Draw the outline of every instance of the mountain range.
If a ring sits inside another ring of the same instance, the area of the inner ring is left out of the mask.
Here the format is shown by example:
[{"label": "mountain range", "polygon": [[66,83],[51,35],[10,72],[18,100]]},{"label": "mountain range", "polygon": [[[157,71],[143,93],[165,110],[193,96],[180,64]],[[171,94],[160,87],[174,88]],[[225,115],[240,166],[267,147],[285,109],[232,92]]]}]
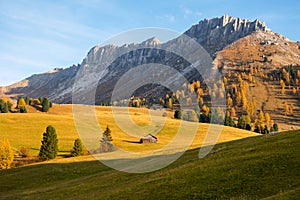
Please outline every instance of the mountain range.
[{"label": "mountain range", "polygon": [[[56,103],[72,103],[72,93],[76,79],[76,75],[84,68],[85,72],[94,77],[102,76],[97,83],[91,83],[90,80],[84,80],[84,84],[74,90],[79,91],[88,91],[92,84],[97,84],[96,95],[96,103],[105,102],[110,100],[113,88],[122,75],[136,66],[151,63],[157,63],[170,66],[184,74],[191,81],[197,79],[194,73],[189,72],[189,63],[179,57],[175,59],[170,59],[170,55],[163,51],[156,49],[167,48],[186,42],[180,36],[162,44],[157,37],[153,37],[139,44],[126,44],[122,46],[111,45],[101,46],[96,46],[91,49],[81,63],[67,68],[55,68],[45,73],[33,75],[21,81],[9,86],[1,87],[2,95],[13,97],[22,96],[37,97],[46,96]],[[257,19],[253,21],[224,15],[224,16],[211,19],[205,19],[194,25],[183,34],[197,41],[208,53],[211,57],[214,65],[224,75],[235,73],[239,73],[251,66],[262,66],[266,73],[270,73],[275,70],[279,70],[288,65],[300,66],[300,43],[291,41],[283,36],[270,30],[265,24]],[[298,116],[299,97],[294,97],[288,93],[286,99],[282,99],[275,93],[270,92],[268,87],[262,84],[257,84],[256,88],[250,88],[249,99],[261,92],[263,96],[257,100],[258,107],[263,107],[264,109],[274,113],[274,118],[282,122],[282,118],[280,114],[282,105],[290,99],[290,103],[296,105],[293,119]],[[104,70],[99,67],[100,63],[116,55],[120,55]],[[266,101],[274,101],[278,108],[266,105]],[[149,91],[155,92],[155,86],[148,88],[147,95],[149,95]],[[84,95],[77,100],[86,104]],[[267,82],[257,76],[257,81],[262,83]],[[271,82],[276,89],[279,83]],[[144,96],[146,92],[142,90],[139,95]],[[293,126],[298,124],[296,123],[290,125]],[[143,50],[138,48],[143,46]]]}]

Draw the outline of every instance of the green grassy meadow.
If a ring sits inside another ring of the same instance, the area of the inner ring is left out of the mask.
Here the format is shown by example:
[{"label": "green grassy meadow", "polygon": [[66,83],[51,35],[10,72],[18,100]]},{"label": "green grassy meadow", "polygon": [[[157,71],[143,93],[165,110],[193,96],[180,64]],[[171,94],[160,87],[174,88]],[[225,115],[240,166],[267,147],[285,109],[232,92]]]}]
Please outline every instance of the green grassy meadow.
[{"label": "green grassy meadow", "polygon": [[[99,162],[92,156],[83,156],[72,158],[66,158],[73,145],[74,140],[79,137],[74,121],[71,105],[56,105],[47,113],[41,113],[32,108],[28,107],[29,113],[12,113],[0,115],[0,140],[8,139],[13,147],[19,149],[23,147],[29,148],[31,156],[36,156],[39,150],[43,133],[46,127],[51,124],[56,128],[59,141],[59,158],[45,162],[34,163],[21,167],[0,171],[0,199],[265,199],[299,199],[300,187],[299,137],[300,131],[294,131],[279,133],[275,135],[259,135],[243,130],[224,126],[216,145],[210,153],[202,159],[198,159],[199,147],[204,144],[204,139],[210,126],[207,124],[184,122],[186,126],[183,130],[183,135],[179,137],[179,141],[185,142],[187,136],[191,135],[188,128],[197,125],[196,134],[188,150],[177,160],[167,167],[153,172],[143,173],[127,173],[112,169]],[[103,130],[108,124],[111,129],[115,145],[127,151],[137,153],[151,152],[171,144],[172,153],[176,153],[178,143],[172,144],[172,140],[176,135],[181,122],[172,118],[172,112],[168,112],[166,119],[157,114],[151,120],[159,120],[164,119],[165,123],[157,135],[158,139],[158,144],[138,144],[125,141],[138,141],[141,134],[130,135],[120,128],[116,122],[110,107],[96,107],[95,114],[99,125]],[[118,108],[115,114],[119,119],[128,120],[142,127],[152,123],[147,109],[139,109],[129,108],[129,117],[123,108]],[[113,156],[113,154],[106,154],[109,159],[118,162],[122,157]],[[136,159],[154,160],[148,156]],[[91,125],[87,122],[87,132]],[[97,131],[97,135],[101,136],[101,132]],[[83,117],[88,112],[82,112]],[[213,129],[219,125],[212,125]],[[83,107],[83,111],[88,107]]]},{"label": "green grassy meadow", "polygon": [[87,156],[63,159],[65,163],[55,160],[8,170],[0,171],[0,199],[300,199],[300,160],[299,155],[300,131],[280,132],[275,135],[265,135],[217,144],[209,155],[202,159],[198,159],[198,149],[189,150],[179,159],[167,167],[151,173],[133,174],[118,171],[109,168]]}]

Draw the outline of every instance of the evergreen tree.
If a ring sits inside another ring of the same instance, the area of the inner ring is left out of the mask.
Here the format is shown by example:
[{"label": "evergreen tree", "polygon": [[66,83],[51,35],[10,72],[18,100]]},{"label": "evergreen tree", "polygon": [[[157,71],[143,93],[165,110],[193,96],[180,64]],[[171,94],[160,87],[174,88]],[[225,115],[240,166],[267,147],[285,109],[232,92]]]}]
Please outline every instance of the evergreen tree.
[{"label": "evergreen tree", "polygon": [[231,117],[227,115],[225,118],[225,122],[224,125],[227,126],[234,127],[236,125],[234,121]]},{"label": "evergreen tree", "polygon": [[26,97],[25,100],[26,105],[29,105],[30,101],[29,97]]},{"label": "evergreen tree", "polygon": [[8,99],[7,102],[7,106],[9,111],[13,110],[12,109],[13,104],[11,99]]},{"label": "evergreen tree", "polygon": [[14,153],[12,149],[8,140],[5,140],[0,143],[0,169],[6,169],[10,168],[11,164],[13,161],[14,157]]},{"label": "evergreen tree", "polygon": [[242,115],[238,120],[238,122],[237,127],[242,129],[246,129],[246,125],[249,124],[251,124],[251,119],[249,115]]},{"label": "evergreen tree", "polygon": [[4,113],[8,113],[9,111],[7,102],[4,102],[1,112]]},{"label": "evergreen tree", "polygon": [[258,133],[262,133],[261,132],[260,126],[256,124],[254,130],[254,132]]},{"label": "evergreen tree", "polygon": [[41,97],[37,99],[41,102],[39,103],[42,104],[44,99],[44,98]]},{"label": "evergreen tree", "polygon": [[46,160],[53,159],[57,156],[58,150],[58,141],[56,131],[54,127],[50,125],[46,128],[46,132],[43,135],[43,139],[41,143],[42,143],[39,154],[39,158],[42,160]]},{"label": "evergreen tree", "polygon": [[182,110],[176,110],[174,114],[174,118],[177,119],[182,119]]},{"label": "evergreen tree", "polygon": [[209,113],[201,113],[199,118],[199,122],[206,123],[210,123],[211,115],[211,111],[207,112]]},{"label": "evergreen tree", "polygon": [[82,155],[83,149],[83,145],[80,139],[78,137],[74,142],[73,151],[72,149],[71,155],[74,157]]},{"label": "evergreen tree", "polygon": [[44,112],[48,112],[48,111],[50,107],[50,102],[48,98],[46,96],[44,99],[43,97],[42,106],[42,111]]},{"label": "evergreen tree", "polygon": [[249,131],[251,131],[251,125],[250,124],[246,124],[246,125],[245,129]]},{"label": "evergreen tree", "polygon": [[5,103],[3,99],[0,99],[0,113],[3,113],[4,106],[4,102]]},{"label": "evergreen tree", "polygon": [[100,141],[100,151],[103,152],[109,152],[113,151],[113,144],[111,143],[113,140],[111,135],[111,131],[108,126],[107,126],[106,130],[102,133],[102,137]]},{"label": "evergreen tree", "polygon": [[279,130],[278,126],[279,125],[275,123],[273,126],[274,131],[278,131]]},{"label": "evergreen tree", "polygon": [[263,134],[268,134],[269,132],[267,125],[265,125],[263,130]]},{"label": "evergreen tree", "polygon": [[20,107],[19,111],[21,112],[19,113],[27,113],[27,110],[25,106],[21,107]]}]

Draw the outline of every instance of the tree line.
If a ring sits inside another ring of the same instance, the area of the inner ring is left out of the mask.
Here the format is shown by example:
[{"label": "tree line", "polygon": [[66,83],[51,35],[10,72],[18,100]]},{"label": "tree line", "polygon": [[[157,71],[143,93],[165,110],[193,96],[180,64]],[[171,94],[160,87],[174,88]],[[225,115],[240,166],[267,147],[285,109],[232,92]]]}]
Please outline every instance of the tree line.
[{"label": "tree line", "polygon": [[34,98],[25,97],[20,97],[17,99],[17,103],[16,107],[13,108],[13,100],[9,98],[1,98],[0,101],[0,113],[27,113],[27,109],[26,106],[29,105],[34,107],[37,109],[38,109],[43,112],[48,112],[49,110],[52,106],[52,102],[46,97]]}]

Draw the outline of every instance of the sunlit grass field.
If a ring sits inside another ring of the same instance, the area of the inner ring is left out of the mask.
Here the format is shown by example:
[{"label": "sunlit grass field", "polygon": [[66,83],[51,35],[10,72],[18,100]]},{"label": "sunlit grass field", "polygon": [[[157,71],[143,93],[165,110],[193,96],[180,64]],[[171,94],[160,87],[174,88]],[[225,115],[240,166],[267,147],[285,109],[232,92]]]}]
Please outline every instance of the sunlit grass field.
[{"label": "sunlit grass field", "polygon": [[[92,132],[93,142],[91,148],[97,149],[102,133],[107,125],[111,129],[114,145],[126,151],[139,152],[147,152],[157,150],[169,144],[178,132],[180,126],[182,126],[182,134],[178,136],[178,140],[184,143],[187,137],[192,138],[195,133],[195,138],[189,142],[193,142],[188,148],[195,148],[201,146],[209,128],[209,124],[189,122],[173,119],[173,113],[168,110],[166,118],[162,116],[163,111],[152,111],[149,115],[149,110],[145,108],[116,108],[106,107],[96,107],[82,106],[83,112],[74,115],[80,117],[91,110],[95,112],[95,118],[99,127],[95,127]],[[52,109],[47,113],[43,113],[35,110],[34,108],[28,107],[28,113],[16,113],[0,114],[0,140],[7,138],[13,147],[19,149],[22,147],[30,148],[30,155],[37,155],[40,147],[43,133],[48,125],[54,126],[57,132],[59,143],[59,155],[65,154],[71,150],[75,139],[80,137],[85,141],[85,134],[91,127],[96,126],[89,122],[89,117],[85,123],[83,131],[78,132],[74,120],[72,109],[72,105],[54,105]],[[243,130],[224,126],[222,132],[217,140],[218,143],[257,135],[257,134]],[[158,144],[137,144],[140,138],[149,133],[155,134],[158,139]],[[219,125],[211,125],[216,127]]]}]

